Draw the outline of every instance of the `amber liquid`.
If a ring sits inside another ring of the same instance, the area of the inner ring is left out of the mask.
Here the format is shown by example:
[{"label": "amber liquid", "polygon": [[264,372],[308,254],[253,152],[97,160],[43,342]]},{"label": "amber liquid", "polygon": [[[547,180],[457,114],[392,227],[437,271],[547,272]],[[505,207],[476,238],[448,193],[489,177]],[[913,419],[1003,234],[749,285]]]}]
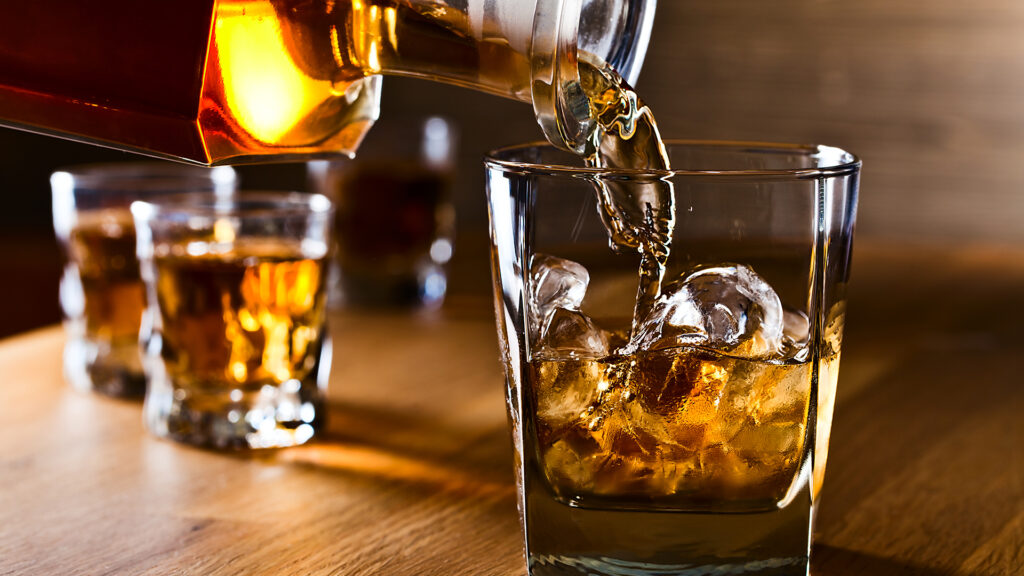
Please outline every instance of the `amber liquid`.
[{"label": "amber liquid", "polygon": [[[633,250],[640,254],[639,281],[634,313],[633,332],[652,307],[661,291],[675,223],[675,210],[673,184],[666,180],[634,178],[630,180],[603,179],[595,181],[594,185],[603,222],[609,234],[610,247],[618,252]],[[670,161],[653,114],[636,93],[611,67],[583,53],[579,65],[582,91],[589,100],[590,113],[597,127],[584,154],[587,165],[598,168],[666,171],[670,169]]]},{"label": "amber liquid", "polygon": [[127,209],[112,209],[78,213],[78,222],[70,234],[69,249],[71,260],[76,264],[84,293],[84,314],[87,337],[104,339],[118,345],[136,346],[143,311],[145,307],[145,292],[136,255],[136,236],[130,213]]},{"label": "amber liquid", "polygon": [[298,244],[279,240],[235,240],[227,253],[201,243],[157,246],[154,253],[155,294],[160,316],[157,331],[162,362],[147,395],[147,410],[160,412],[161,416],[148,415],[150,425],[158,434],[193,444],[235,449],[284,447],[305,443],[323,423],[322,385],[330,361],[325,323],[326,292],[324,288],[326,257],[306,255]]},{"label": "amber liquid", "polygon": [[278,244],[240,243],[228,254],[209,253],[197,256],[167,254],[154,257],[157,279],[157,295],[162,324],[162,355],[170,377],[178,387],[220,391],[229,389],[254,390],[266,384],[277,385],[292,379],[303,381],[313,368],[321,344],[325,313],[325,259],[304,258],[298,248]]},{"label": "amber liquid", "polygon": [[536,413],[535,425],[542,469],[555,494],[569,504],[587,506],[727,511],[731,508],[772,510],[782,502],[796,479],[803,454],[811,386],[810,362],[780,363],[740,359],[698,349],[679,349],[589,360],[533,360],[529,375]]},{"label": "amber liquid", "polygon": [[[807,573],[809,529],[826,459],[839,356],[835,353],[819,362],[816,399],[812,362],[749,360],[699,348],[681,348],[589,359],[535,357],[526,368],[527,444],[535,448],[523,454],[528,560],[532,576],[551,576],[581,573],[605,575],[631,574],[648,575],[701,573],[788,576]],[[813,436],[808,434],[810,403],[816,403],[817,427]],[[807,466],[814,441],[813,471]]]}]

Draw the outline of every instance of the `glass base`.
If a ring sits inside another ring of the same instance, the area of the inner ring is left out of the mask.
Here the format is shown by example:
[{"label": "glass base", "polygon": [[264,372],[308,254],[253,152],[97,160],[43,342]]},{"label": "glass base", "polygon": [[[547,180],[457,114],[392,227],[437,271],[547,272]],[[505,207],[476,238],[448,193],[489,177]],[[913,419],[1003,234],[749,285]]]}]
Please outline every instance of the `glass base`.
[{"label": "glass base", "polygon": [[738,575],[781,576],[808,575],[813,509],[810,494],[806,486],[786,507],[772,511],[751,513],[700,513],[669,511],[605,510],[574,508],[558,502],[543,489],[528,491],[525,509],[527,559],[530,576],[725,576]]},{"label": "glass base", "polygon": [[133,341],[122,345],[112,345],[108,343],[91,341],[84,338],[69,338],[64,350],[64,370],[65,378],[72,387],[78,390],[103,394],[111,397],[141,399],[146,393],[146,379],[142,368],[138,343]]},{"label": "glass base", "polygon": [[231,391],[203,392],[181,388],[151,392],[146,398],[145,417],[148,428],[158,436],[193,445],[219,449],[247,449],[280,448],[298,445],[308,442],[323,425],[325,411],[316,385],[304,385],[297,380],[290,380],[278,385],[266,385],[252,392]]},{"label": "glass base", "polygon": [[149,386],[144,406],[144,421],[150,432],[157,436],[201,447],[226,450],[240,450],[281,448],[305,444],[324,428],[326,411],[324,399],[331,362],[331,339],[326,336],[321,343],[315,366],[303,380],[293,379],[280,383],[247,383],[241,386],[218,382],[201,385],[175,382],[168,374],[159,356],[152,352],[146,357]]}]

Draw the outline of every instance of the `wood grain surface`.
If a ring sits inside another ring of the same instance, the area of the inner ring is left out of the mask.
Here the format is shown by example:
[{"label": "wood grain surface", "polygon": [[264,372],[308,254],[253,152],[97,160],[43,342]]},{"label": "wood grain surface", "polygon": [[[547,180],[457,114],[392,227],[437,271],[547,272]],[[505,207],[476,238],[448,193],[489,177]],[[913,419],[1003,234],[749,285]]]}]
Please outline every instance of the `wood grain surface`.
[{"label": "wood grain surface", "polygon": [[[328,434],[315,445],[254,456],[230,455],[193,449],[148,437],[140,425],[140,405],[73,392],[60,381],[61,329],[51,328],[0,342],[0,574],[102,575],[111,574],[524,575],[493,318],[486,298],[454,302],[438,315],[341,314],[332,318],[336,350]],[[996,247],[930,248],[865,246],[857,246],[838,404],[813,561],[814,575],[1016,575],[1024,564],[1024,390],[1020,373],[1024,250]]]}]

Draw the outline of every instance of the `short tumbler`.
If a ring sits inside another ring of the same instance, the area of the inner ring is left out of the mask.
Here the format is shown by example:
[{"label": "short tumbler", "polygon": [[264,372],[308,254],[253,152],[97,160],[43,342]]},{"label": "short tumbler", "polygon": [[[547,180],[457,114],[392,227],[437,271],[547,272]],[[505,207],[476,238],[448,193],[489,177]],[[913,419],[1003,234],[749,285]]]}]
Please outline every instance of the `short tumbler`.
[{"label": "short tumbler", "polygon": [[51,178],[55,232],[64,250],[66,262],[60,288],[60,298],[67,334],[64,356],[65,378],[77,389],[97,391],[111,396],[140,397],[145,393],[145,378],[142,370],[138,339],[144,303],[144,290],[135,253],[136,239],[129,207],[132,201],[188,192],[203,192],[230,195],[235,188],[235,173],[230,167],[207,168],[178,165],[167,162],[140,162],[74,166],[54,173]]},{"label": "short tumbler", "polygon": [[432,308],[442,305],[447,289],[447,265],[452,256],[455,212],[451,199],[457,138],[453,124],[441,117],[388,117],[376,124],[360,147],[358,155],[353,159],[318,160],[308,163],[308,174],[312,190],[330,197],[336,206],[335,238],[338,279],[333,284],[332,301],[351,308],[365,307]]},{"label": "short tumbler", "polygon": [[654,172],[584,169],[577,158],[544,145],[512,147],[494,152],[486,161],[498,327],[507,379],[507,398],[515,446],[520,508],[530,575],[658,575],[807,574],[813,520],[824,473],[837,379],[860,163],[852,154],[825,146],[681,141],[667,144],[673,171]]},{"label": "short tumbler", "polygon": [[324,421],[323,394],[329,372],[331,348],[326,329],[326,275],[333,215],[330,200],[320,195],[280,193],[244,193],[227,200],[205,195],[190,195],[153,202],[136,202],[132,207],[138,233],[138,254],[147,290],[148,307],[142,338],[146,345],[145,366],[149,382],[144,409],[146,425],[154,434],[192,444],[223,449],[274,448],[302,444],[311,438]]}]

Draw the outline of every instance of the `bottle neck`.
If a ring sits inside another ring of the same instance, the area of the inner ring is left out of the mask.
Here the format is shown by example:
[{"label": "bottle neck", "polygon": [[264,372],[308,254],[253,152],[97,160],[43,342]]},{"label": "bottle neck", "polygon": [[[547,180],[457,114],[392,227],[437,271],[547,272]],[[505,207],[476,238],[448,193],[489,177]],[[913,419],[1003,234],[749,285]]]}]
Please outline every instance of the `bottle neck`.
[{"label": "bottle neck", "polygon": [[318,77],[325,64],[332,71],[326,76],[340,89],[365,76],[387,74],[419,77],[459,85],[533,104],[537,120],[549,142],[582,153],[595,129],[588,99],[581,87],[579,64],[581,59],[598,68],[609,65],[629,79],[635,78],[644,55],[656,0],[464,0],[458,3],[447,0],[365,0],[346,2],[317,1],[306,5],[289,0],[273,0],[285,26],[286,46],[307,73]]},{"label": "bottle neck", "polygon": [[337,35],[339,30],[348,30],[347,46],[332,39],[332,49],[337,63],[336,76],[349,81],[361,76],[377,74],[411,76],[458,85],[526,102],[531,102],[529,54],[534,10],[532,1],[467,0],[459,10],[440,0],[364,0],[352,3],[345,22],[335,21],[327,33]]}]

